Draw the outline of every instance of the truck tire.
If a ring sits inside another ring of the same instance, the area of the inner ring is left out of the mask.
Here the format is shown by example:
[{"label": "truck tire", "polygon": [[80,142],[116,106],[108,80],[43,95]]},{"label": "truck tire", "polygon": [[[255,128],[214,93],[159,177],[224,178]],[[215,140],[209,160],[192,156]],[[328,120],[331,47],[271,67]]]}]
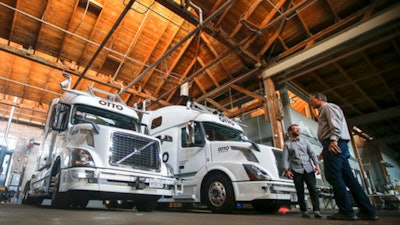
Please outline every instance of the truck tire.
[{"label": "truck tire", "polygon": [[89,200],[87,199],[74,197],[72,200],[71,205],[74,208],[79,209],[83,209],[87,207]]},{"label": "truck tire", "polygon": [[32,205],[36,205],[40,206],[42,204],[43,200],[43,198],[41,197],[33,197],[29,195],[30,187],[30,181],[27,181],[24,187],[23,193],[22,204]]},{"label": "truck tire", "polygon": [[51,198],[52,196],[51,206],[54,208],[62,209],[69,208],[71,202],[70,201],[70,197],[68,192],[59,192],[60,179],[61,175],[61,170],[62,169],[58,168],[57,172],[52,178],[54,181],[54,189],[53,187]]},{"label": "truck tire", "polygon": [[118,208],[123,209],[133,209],[135,205],[135,203],[134,201],[126,200],[105,200],[104,202],[103,200],[103,205],[108,209],[114,209]]},{"label": "truck tire", "polygon": [[235,208],[236,201],[235,200],[233,188],[230,179],[224,174],[219,173],[215,173],[207,177],[202,187],[203,197],[205,198],[205,202],[210,210],[214,213],[228,213],[232,212]]},{"label": "truck tire", "polygon": [[155,208],[156,210],[157,205],[157,201],[150,200],[148,201],[137,201],[135,202],[136,208],[139,212],[150,212],[154,210]]},{"label": "truck tire", "polygon": [[26,204],[28,205],[33,204],[33,201],[32,196],[31,198],[29,194],[30,188],[30,181],[27,181],[24,187],[22,202],[22,204]]}]

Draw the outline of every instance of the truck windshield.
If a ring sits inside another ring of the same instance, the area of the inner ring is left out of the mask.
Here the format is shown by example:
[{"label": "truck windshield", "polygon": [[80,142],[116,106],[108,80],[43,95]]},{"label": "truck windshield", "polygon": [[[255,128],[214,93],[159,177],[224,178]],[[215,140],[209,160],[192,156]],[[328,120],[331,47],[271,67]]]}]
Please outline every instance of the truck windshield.
[{"label": "truck windshield", "polygon": [[135,131],[139,131],[139,124],[137,119],[120,114],[110,111],[90,106],[82,105],[75,105],[73,112],[72,119],[72,124],[76,124],[83,123],[91,121],[99,125],[103,125],[115,127]]},{"label": "truck windshield", "polygon": [[243,133],[243,132],[239,130],[231,128],[231,127],[224,126],[220,124],[209,122],[202,122],[206,135],[207,139],[211,141],[242,141],[241,135],[242,137]]}]

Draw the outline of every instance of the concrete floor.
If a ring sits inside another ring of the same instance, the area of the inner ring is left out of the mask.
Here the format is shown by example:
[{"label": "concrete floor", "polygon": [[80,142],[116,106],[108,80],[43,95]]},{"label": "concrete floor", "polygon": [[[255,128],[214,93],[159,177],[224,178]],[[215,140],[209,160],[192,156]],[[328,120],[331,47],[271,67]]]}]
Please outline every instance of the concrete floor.
[{"label": "concrete floor", "polygon": [[16,204],[0,204],[0,225],[71,225],[75,224],[84,225],[143,225],[147,224],[152,225],[158,225],[163,224],[168,225],[177,224],[204,225],[208,224],[219,225],[259,225],[274,224],[284,225],[288,224],[305,225],[347,225],[356,224],[363,225],[367,224],[388,225],[400,225],[400,210],[382,210],[378,211],[379,221],[331,221],[326,219],[326,216],[336,211],[329,208],[321,211],[325,217],[322,219],[303,219],[298,209],[293,209],[285,214],[261,214],[249,209],[238,211],[232,214],[213,214],[206,210],[192,210],[188,211],[178,210],[157,211],[149,212],[138,212],[135,210],[122,210],[118,209],[110,210],[99,205],[91,204],[85,209],[74,209],[64,210],[52,209],[47,205],[35,206]]}]

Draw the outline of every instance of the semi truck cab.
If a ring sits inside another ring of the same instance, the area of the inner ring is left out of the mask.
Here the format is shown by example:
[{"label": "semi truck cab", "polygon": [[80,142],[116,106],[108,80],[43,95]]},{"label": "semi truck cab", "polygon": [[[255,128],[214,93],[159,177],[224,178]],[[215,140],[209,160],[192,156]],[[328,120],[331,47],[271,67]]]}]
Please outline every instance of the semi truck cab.
[{"label": "semi truck cab", "polygon": [[163,161],[171,166],[176,177],[182,181],[184,189],[179,195],[174,196],[173,201],[180,202],[198,202],[206,204],[212,212],[229,212],[235,209],[238,203],[250,203],[257,210],[264,212],[276,211],[279,206],[292,204],[297,201],[293,182],[279,177],[277,165],[273,151],[273,147],[257,144],[247,138],[239,124],[217,112],[203,106],[191,103],[187,106],[168,106],[143,114],[143,123],[148,124],[149,134],[162,140],[163,152]]}]

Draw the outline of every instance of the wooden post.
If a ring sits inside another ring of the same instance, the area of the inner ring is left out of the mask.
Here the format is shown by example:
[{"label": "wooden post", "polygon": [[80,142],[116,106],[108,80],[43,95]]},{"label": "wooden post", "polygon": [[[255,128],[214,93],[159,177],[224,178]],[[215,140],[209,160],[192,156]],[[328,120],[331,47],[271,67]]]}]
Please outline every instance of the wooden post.
[{"label": "wooden post", "polygon": [[360,169],[362,181],[364,186],[369,194],[371,194],[369,189],[368,184],[366,181],[365,172],[361,157],[359,153],[358,148],[355,143],[355,141],[353,135],[349,135],[351,136],[351,141],[355,154],[355,156],[358,161]]},{"label": "wooden post", "polygon": [[267,110],[264,111],[269,112],[265,114],[265,120],[270,122],[272,130],[274,148],[275,147],[282,149],[283,149],[284,145],[284,141],[282,129],[282,125],[281,120],[283,119],[283,115],[281,115],[282,108],[280,106],[279,99],[276,93],[275,87],[273,82],[271,78],[267,78],[263,80],[265,85],[266,91],[266,98],[267,100],[265,105],[266,109]]}]

